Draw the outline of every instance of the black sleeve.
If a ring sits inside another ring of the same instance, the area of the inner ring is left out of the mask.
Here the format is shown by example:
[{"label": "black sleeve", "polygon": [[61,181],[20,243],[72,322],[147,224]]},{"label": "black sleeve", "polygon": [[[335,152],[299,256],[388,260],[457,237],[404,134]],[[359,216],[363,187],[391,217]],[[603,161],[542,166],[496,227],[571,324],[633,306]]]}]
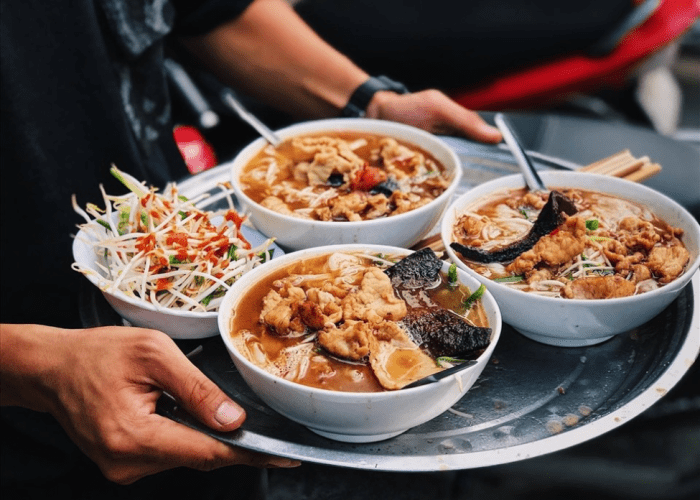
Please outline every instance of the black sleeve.
[{"label": "black sleeve", "polygon": [[237,17],[251,4],[253,0],[210,0],[204,1],[182,0],[171,0],[176,10],[175,26],[173,32],[174,34],[184,36],[191,36],[205,34],[221,24]]}]

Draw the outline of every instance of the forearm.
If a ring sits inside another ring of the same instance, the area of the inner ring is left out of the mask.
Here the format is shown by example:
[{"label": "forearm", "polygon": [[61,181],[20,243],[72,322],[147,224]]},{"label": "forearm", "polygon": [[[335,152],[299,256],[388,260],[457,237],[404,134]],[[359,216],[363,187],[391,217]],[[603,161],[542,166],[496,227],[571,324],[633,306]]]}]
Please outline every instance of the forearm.
[{"label": "forearm", "polygon": [[278,108],[300,117],[311,118],[338,116],[354,90],[368,78],[367,74],[348,59],[326,43],[312,31],[284,0],[257,0],[238,18],[222,25],[206,35],[182,40],[183,44],[217,76],[224,82]]},{"label": "forearm", "polygon": [[56,350],[63,340],[64,330],[38,325],[1,324],[0,332],[0,405],[20,406],[39,411],[49,411],[54,401],[53,393],[49,383],[55,379],[55,374],[60,358]]}]

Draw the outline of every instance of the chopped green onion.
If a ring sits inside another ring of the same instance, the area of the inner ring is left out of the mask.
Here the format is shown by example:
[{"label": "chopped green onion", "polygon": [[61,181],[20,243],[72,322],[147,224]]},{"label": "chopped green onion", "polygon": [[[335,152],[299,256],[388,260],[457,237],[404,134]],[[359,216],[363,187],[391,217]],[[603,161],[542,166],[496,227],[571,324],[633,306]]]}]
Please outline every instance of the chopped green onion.
[{"label": "chopped green onion", "polygon": [[204,306],[208,306],[211,301],[213,297],[213,294],[210,294],[202,299],[201,302]]},{"label": "chopped green onion", "polygon": [[140,184],[135,178],[128,174],[119,170],[116,166],[113,165],[110,171],[115,178],[116,178],[123,184],[131,191],[135,193],[140,199],[144,197],[150,192]]},{"label": "chopped green onion", "polygon": [[592,231],[594,231],[598,229],[599,225],[599,221],[596,219],[585,220],[586,229]]},{"label": "chopped green onion", "polygon": [[452,357],[448,356],[441,356],[437,358],[436,359],[436,363],[438,367],[442,367],[443,363],[458,364],[465,362],[467,360]]},{"label": "chopped green onion", "polygon": [[175,256],[173,255],[172,254],[169,258],[169,264],[180,264],[188,262],[186,261],[182,261]]},{"label": "chopped green onion", "polygon": [[463,303],[464,307],[467,308],[471,307],[471,305],[482,297],[486,289],[485,285],[481,284],[478,289],[467,298]]},{"label": "chopped green onion", "polygon": [[529,220],[529,216],[527,212],[523,209],[519,209],[520,214],[523,215],[526,220]]},{"label": "chopped green onion", "polygon": [[448,272],[448,283],[453,286],[457,284],[458,277],[457,272],[457,267],[454,263],[450,265]]},{"label": "chopped green onion", "polygon": [[274,248],[270,248],[268,252],[261,252],[257,255],[261,258],[261,263],[265,263],[267,260],[267,255],[269,252],[270,260],[273,256],[274,250]]},{"label": "chopped green onion", "polygon": [[232,261],[236,261],[237,260],[237,256],[236,252],[237,248],[236,245],[231,245],[228,250],[227,253],[227,258]]},{"label": "chopped green onion", "polygon": [[516,275],[518,276],[512,276],[499,278],[495,278],[493,281],[501,283],[515,283],[520,282],[524,280],[524,276],[520,275]]},{"label": "chopped green onion", "polygon": [[119,220],[117,228],[119,235],[123,235],[128,233],[128,229],[129,218],[130,212],[128,208],[127,208],[119,212]]}]

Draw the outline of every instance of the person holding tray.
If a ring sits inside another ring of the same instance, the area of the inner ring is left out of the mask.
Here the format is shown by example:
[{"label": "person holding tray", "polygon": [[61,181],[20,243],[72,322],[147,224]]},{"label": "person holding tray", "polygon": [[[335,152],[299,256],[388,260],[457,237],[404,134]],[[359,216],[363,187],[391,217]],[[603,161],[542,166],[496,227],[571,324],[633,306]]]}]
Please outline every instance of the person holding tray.
[{"label": "person holding tray", "polygon": [[[372,78],[312,32],[284,0],[172,2],[114,0],[50,3],[29,0],[1,3],[2,201],[2,321],[0,360],[2,419],[2,492],[4,498],[29,498],[64,493],[73,498],[151,497],[169,492],[179,497],[189,490],[206,499],[210,487],[247,496],[255,489],[256,467],[295,467],[298,462],[230,447],[155,413],[156,400],[164,390],[175,397],[182,406],[216,431],[235,431],[245,419],[244,411],[194,366],[171,339],[161,332],[125,327],[83,328],[78,301],[81,275],[71,270],[70,236],[78,222],[69,202],[73,193],[82,203],[100,199],[99,186],[112,193],[119,187],[109,175],[110,163],[156,186],[188,174],[172,136],[173,127],[163,65],[166,43],[176,39],[225,83],[301,118],[362,115],[415,125],[435,133],[461,135],[492,144],[501,140],[500,132],[435,89],[408,93],[401,85],[384,78]],[[235,465],[217,476],[213,470],[204,478],[199,472]]]}]

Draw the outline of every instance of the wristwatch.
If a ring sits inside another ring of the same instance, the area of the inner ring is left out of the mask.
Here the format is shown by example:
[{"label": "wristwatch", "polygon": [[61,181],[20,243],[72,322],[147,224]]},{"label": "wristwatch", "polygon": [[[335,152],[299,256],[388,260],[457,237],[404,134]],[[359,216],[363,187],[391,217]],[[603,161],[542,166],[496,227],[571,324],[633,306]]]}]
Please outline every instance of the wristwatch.
[{"label": "wristwatch", "polygon": [[385,76],[379,76],[377,77],[371,77],[357,88],[353,93],[344,109],[342,111],[342,116],[347,117],[364,117],[369,103],[376,92],[381,91],[390,91],[401,94],[410,93],[406,86]]}]

